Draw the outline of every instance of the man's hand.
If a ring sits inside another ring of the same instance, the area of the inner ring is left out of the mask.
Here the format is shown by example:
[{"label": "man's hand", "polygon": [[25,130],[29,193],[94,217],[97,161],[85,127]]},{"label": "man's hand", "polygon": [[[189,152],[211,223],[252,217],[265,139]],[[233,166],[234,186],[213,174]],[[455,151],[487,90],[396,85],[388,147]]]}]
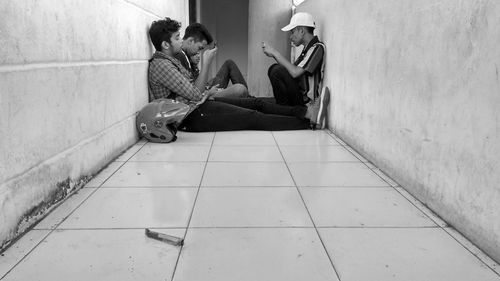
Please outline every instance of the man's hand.
[{"label": "man's hand", "polygon": [[265,55],[269,57],[275,57],[276,50],[271,46],[266,44],[265,42],[262,42],[262,49]]},{"label": "man's hand", "polygon": [[214,49],[209,49],[204,51],[203,54],[203,60],[202,64],[204,65],[208,65],[212,62],[215,57],[217,53],[217,47],[212,48]]},{"label": "man's hand", "polygon": [[220,89],[218,88],[219,84],[215,84],[217,85],[212,86],[209,90],[205,92],[203,98],[195,105],[200,105],[204,103],[207,99],[209,99],[219,91]]}]

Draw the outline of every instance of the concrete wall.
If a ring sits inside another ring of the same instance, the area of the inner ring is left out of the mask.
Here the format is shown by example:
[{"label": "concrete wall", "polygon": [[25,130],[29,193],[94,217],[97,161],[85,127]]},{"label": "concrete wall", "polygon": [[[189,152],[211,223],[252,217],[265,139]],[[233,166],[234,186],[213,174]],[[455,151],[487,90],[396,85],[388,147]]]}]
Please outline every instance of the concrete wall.
[{"label": "concrete wall", "polygon": [[290,54],[290,41],[286,32],[281,31],[281,28],[288,24],[292,13],[292,0],[277,0],[273,1],[259,0],[249,0],[249,17],[248,24],[249,28],[248,35],[248,69],[247,73],[249,90],[252,95],[257,96],[272,96],[272,89],[267,74],[268,67],[276,61],[264,55],[261,46],[261,42],[265,41],[283,54]]},{"label": "concrete wall", "polygon": [[21,221],[43,202],[47,203],[57,190],[57,185],[67,179],[76,182],[81,176],[93,174],[137,140],[135,128],[135,114],[147,101],[147,61],[153,51],[147,33],[150,23],[161,17],[168,16],[181,20],[184,26],[187,22],[187,1],[181,0],[162,1],[130,0],[78,0],[57,2],[45,0],[0,1],[0,4],[0,86],[0,247],[22,230],[18,228]]},{"label": "concrete wall", "polygon": [[402,0],[394,1],[372,0],[308,0],[299,7],[298,11],[308,11],[315,15],[320,28],[319,34],[327,46],[326,84],[333,90],[332,113],[329,119],[331,128],[351,145],[380,167],[498,261],[500,261],[500,82],[499,74],[500,60],[500,2],[484,0]]}]

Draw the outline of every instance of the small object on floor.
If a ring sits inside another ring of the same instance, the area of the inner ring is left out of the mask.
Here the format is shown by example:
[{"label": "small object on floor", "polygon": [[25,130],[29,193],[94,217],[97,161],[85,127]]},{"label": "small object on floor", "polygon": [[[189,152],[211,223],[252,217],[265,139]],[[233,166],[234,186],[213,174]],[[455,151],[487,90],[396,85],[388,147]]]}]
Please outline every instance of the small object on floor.
[{"label": "small object on floor", "polygon": [[177,237],[161,233],[157,232],[151,230],[146,228],[145,231],[146,236],[151,238],[165,242],[175,246],[182,246],[184,243],[184,239]]}]

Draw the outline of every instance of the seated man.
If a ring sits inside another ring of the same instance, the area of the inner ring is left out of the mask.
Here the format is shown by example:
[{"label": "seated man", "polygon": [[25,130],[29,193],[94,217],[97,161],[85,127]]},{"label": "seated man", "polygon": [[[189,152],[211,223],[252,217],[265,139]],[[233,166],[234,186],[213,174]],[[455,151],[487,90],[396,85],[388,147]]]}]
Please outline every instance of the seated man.
[{"label": "seated man", "polygon": [[[206,49],[209,44],[212,44],[213,38],[206,28],[206,27],[199,23],[193,23],[186,28],[182,45],[182,52],[175,55],[175,56],[187,70],[189,70],[193,76],[193,78],[197,83],[201,73],[197,66],[197,63],[192,63],[191,58]],[[231,60],[226,60],[219,70],[216,76],[207,82],[207,88],[219,84],[219,90],[215,96],[220,97],[244,97],[248,96],[247,84],[236,64]],[[210,65],[203,65],[202,68],[209,69]],[[230,80],[233,84],[228,86]],[[202,76],[199,81],[204,80]],[[241,85],[234,86],[239,83]]]},{"label": "seated man", "polygon": [[[323,91],[321,100],[317,98],[317,102],[308,106],[284,106],[266,102],[257,98],[212,98],[217,92],[217,85],[206,90],[204,85],[194,84],[191,73],[181,65],[180,61],[173,57],[181,51],[182,41],[179,33],[180,23],[169,18],[152,23],[149,32],[151,40],[156,50],[150,63],[148,79],[151,92],[155,99],[164,98],[174,99],[189,105],[190,109],[185,119],[181,122],[179,129],[187,131],[199,132],[214,131],[243,130],[290,130],[310,128],[310,124],[322,126],[329,100],[329,91]],[[211,49],[206,51],[202,59],[204,64],[210,64],[214,58],[216,49]]]},{"label": "seated man", "polygon": [[291,19],[290,23],[281,29],[284,31],[291,31],[290,38],[292,42],[295,46],[304,46],[303,50],[298,58],[293,64],[287,59],[272,47],[263,43],[262,47],[263,51],[266,55],[275,59],[277,63],[272,65],[268,70],[268,74],[273,90],[273,94],[277,103],[284,105],[303,105],[312,100],[318,97],[322,73],[321,74],[324,52],[324,45],[319,41],[318,37],[313,35],[315,24],[311,15],[307,13],[296,13]]}]

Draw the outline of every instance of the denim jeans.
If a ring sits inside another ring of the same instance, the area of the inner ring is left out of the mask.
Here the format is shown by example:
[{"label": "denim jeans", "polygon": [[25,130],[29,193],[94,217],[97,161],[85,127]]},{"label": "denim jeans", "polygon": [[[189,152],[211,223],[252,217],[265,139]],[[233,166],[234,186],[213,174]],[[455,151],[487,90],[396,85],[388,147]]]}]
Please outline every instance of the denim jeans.
[{"label": "denim jeans", "polygon": [[258,98],[217,98],[213,101],[207,101],[201,105],[186,117],[179,127],[180,130],[193,132],[230,131],[237,130],[265,130],[269,131],[288,130],[297,130],[310,128],[310,121],[304,118],[307,109],[303,106],[284,106],[266,102]]},{"label": "denim jeans", "polygon": [[231,80],[231,84],[241,84],[248,88],[247,84],[241,72],[235,62],[231,60],[226,60],[219,70],[216,75],[208,84],[211,86],[219,84],[219,88],[226,88]]},{"label": "denim jeans", "polygon": [[268,70],[268,76],[273,90],[273,94],[277,104],[294,106],[297,105],[304,105],[305,102],[298,83],[297,80],[292,77],[284,66],[277,64],[272,64]]}]

